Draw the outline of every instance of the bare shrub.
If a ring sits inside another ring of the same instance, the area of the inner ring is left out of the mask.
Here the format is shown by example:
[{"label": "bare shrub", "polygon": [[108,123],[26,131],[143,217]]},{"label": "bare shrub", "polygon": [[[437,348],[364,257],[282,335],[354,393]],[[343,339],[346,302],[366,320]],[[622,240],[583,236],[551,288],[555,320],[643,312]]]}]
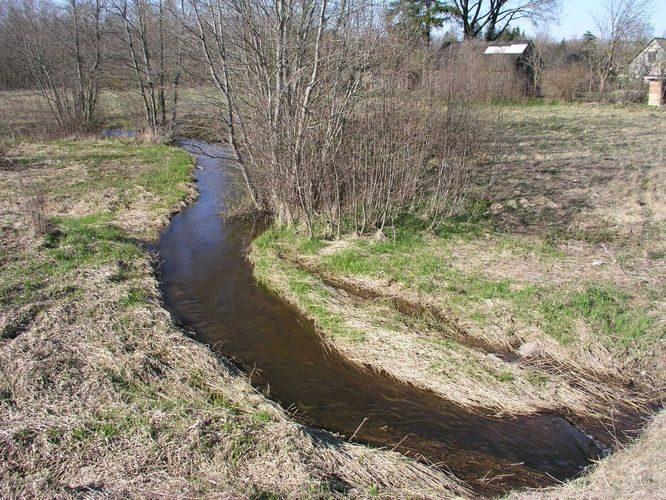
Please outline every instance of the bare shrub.
[{"label": "bare shrub", "polygon": [[599,81],[599,92],[605,98],[608,83],[618,76],[618,70],[625,71],[628,63],[636,54],[636,49],[630,41],[646,37],[650,30],[649,22],[653,4],[653,0],[606,0],[602,3],[603,11],[595,20],[600,37],[599,43],[595,44],[595,67]]},{"label": "bare shrub", "polygon": [[[450,175],[450,168],[434,169],[448,153],[453,124],[435,105],[435,90],[426,56],[415,54],[413,45],[374,26],[375,7],[360,1],[350,7],[321,0],[275,2],[268,11],[248,0],[235,0],[226,8],[221,8],[218,0],[191,3],[195,36],[193,41],[198,44],[219,98],[219,118],[234,155],[237,172],[255,209],[269,214],[284,224],[304,226],[310,234],[323,226],[334,236],[348,230],[364,232],[385,227],[401,209],[423,205],[437,183],[437,175]],[[471,148],[460,152],[469,156]],[[289,12],[310,13],[296,16]]]},{"label": "bare shrub", "polygon": [[[452,196],[455,183],[438,177],[455,175],[453,156],[469,157],[472,152],[469,140],[463,148],[452,148],[455,127],[469,127],[469,122],[455,123],[450,120],[470,99],[521,96],[523,81],[505,67],[510,61],[490,61],[471,49],[459,55],[438,89],[429,64],[429,53],[409,39],[403,39],[377,22],[387,12],[369,0],[339,3],[328,0],[278,0],[265,3],[248,0],[113,0],[68,1],[62,4],[49,0],[38,5],[20,1],[9,10],[16,29],[8,31],[21,49],[22,66],[35,74],[30,97],[38,96],[42,110],[61,133],[79,134],[94,127],[102,106],[138,130],[148,128],[138,139],[150,142],[168,142],[176,132],[186,131],[228,144],[233,154],[233,167],[254,211],[267,213],[282,223],[305,226],[310,233],[324,225],[337,235],[344,229],[362,231],[384,227],[401,209],[428,206],[427,197],[434,196],[436,204]],[[176,123],[181,77],[209,84],[192,99],[215,111],[203,118],[190,109]],[[116,90],[101,98],[102,83]]]},{"label": "bare shrub", "polygon": [[468,101],[454,101],[449,97],[443,119],[443,124],[439,129],[442,136],[439,145],[441,149],[437,157],[437,167],[427,215],[431,218],[431,227],[435,226],[442,217],[450,217],[462,214],[466,211],[475,187],[480,182],[477,164],[485,157],[494,154],[495,145],[485,137],[484,131],[480,126],[479,111]]},{"label": "bare shrub", "polygon": [[546,72],[544,78],[544,94],[550,97],[555,97],[567,101],[573,101],[582,92],[586,90],[588,79],[587,69],[581,64],[572,63],[551,69]]},{"label": "bare shrub", "polygon": [[6,34],[15,45],[18,63],[29,76],[26,86],[45,100],[52,118],[59,128],[67,133],[93,130],[97,122],[97,110],[100,87],[99,81],[102,61],[103,13],[105,6],[100,0],[90,0],[82,1],[70,0],[66,2],[41,2],[37,4],[26,2],[11,4],[4,19]]},{"label": "bare shrub", "polygon": [[639,103],[644,103],[646,100],[647,92],[643,90],[629,89],[619,89],[608,92],[606,97],[609,102],[614,103],[620,104]]},{"label": "bare shrub", "polygon": [[500,57],[490,58],[483,53],[483,45],[473,41],[469,41],[461,44],[454,44],[441,49],[440,60],[441,65],[438,74],[440,84],[443,89],[453,89],[457,92],[462,92],[468,97],[476,101],[483,101],[488,102],[499,98],[508,99],[514,99],[524,96],[528,82],[515,71],[515,61]]},{"label": "bare shrub", "polygon": [[24,209],[28,214],[32,224],[33,232],[35,236],[41,236],[47,233],[49,229],[49,221],[47,215],[47,198],[46,191],[42,185],[36,183],[31,180],[22,180],[22,187],[25,194],[24,205]]},{"label": "bare shrub", "polygon": [[170,126],[163,127],[158,127],[144,128],[137,134],[136,138],[137,142],[142,143],[167,144],[173,140],[174,136],[174,129]]},{"label": "bare shrub", "polygon": [[180,20],[185,16],[180,11],[185,3],[168,0],[112,0],[109,6],[111,33],[115,34],[108,43],[112,56],[109,62],[112,84],[120,88],[125,88],[129,85],[139,97],[136,110],[143,109],[141,126],[156,129],[159,136],[163,135],[164,131],[159,129],[171,129],[177,120],[180,94],[179,89],[182,82],[185,51],[183,32],[188,26]]},{"label": "bare shrub", "polygon": [[340,170],[337,177],[328,178],[331,185],[325,190],[335,195],[333,199],[323,200],[328,207],[331,221],[335,221],[338,234],[340,217],[335,212],[350,213],[354,229],[362,233],[373,228],[382,231],[385,225],[406,205],[413,201],[417,196],[431,157],[437,133],[436,124],[427,120],[426,116],[433,117],[433,112],[413,109],[413,104],[401,100],[398,93],[388,92],[379,98],[365,103],[363,112],[354,117],[345,134],[342,153],[337,160]]},{"label": "bare shrub", "polygon": [[62,128],[54,118],[49,107],[48,100],[34,92],[28,90],[0,91],[0,136],[14,140],[19,137],[29,137],[41,139],[47,139],[62,138],[70,135],[72,131],[68,128]]}]

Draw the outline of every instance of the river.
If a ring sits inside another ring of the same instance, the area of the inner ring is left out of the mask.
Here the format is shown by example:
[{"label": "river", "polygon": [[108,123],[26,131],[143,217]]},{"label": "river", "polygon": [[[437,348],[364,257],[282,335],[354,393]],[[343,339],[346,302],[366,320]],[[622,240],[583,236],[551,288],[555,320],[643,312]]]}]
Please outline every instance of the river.
[{"label": "river", "polygon": [[547,485],[575,476],[602,453],[591,439],[558,414],[541,414],[500,419],[461,407],[423,390],[412,387],[350,363],[323,347],[311,323],[289,304],[256,283],[244,255],[257,230],[249,222],[226,222],[219,216],[224,204],[223,192],[231,183],[225,158],[230,155],[224,148],[193,140],[182,140],[179,144],[196,156],[198,167],[195,172],[200,196],[193,204],[175,216],[163,232],[156,248],[160,261],[159,275],[164,302],[170,313],[202,342],[229,358],[254,378],[252,382],[304,424],[338,433],[361,443],[389,448],[449,470],[481,494],[499,494],[518,487]]}]

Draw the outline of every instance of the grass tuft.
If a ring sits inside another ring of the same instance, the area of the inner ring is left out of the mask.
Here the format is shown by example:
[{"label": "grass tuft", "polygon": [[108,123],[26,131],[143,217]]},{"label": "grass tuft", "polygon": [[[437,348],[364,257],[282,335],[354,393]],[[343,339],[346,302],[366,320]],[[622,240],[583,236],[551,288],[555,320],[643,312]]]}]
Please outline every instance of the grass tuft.
[{"label": "grass tuft", "polygon": [[582,318],[597,326],[602,332],[618,340],[625,345],[646,335],[653,328],[654,321],[643,309],[630,307],[630,296],[610,286],[588,285],[583,291],[570,294],[558,293],[541,303],[541,311],[546,321],[545,329],[550,335],[564,343],[571,342],[575,337],[574,327],[576,319]]}]

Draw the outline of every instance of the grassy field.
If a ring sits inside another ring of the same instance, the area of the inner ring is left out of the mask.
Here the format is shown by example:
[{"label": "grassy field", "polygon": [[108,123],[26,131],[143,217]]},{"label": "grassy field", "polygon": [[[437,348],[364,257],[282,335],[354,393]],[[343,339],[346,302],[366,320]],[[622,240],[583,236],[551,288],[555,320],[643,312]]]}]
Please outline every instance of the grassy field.
[{"label": "grassy field", "polygon": [[[383,237],[354,236],[335,241],[310,239],[290,229],[272,228],[254,242],[252,254],[257,278],[303,310],[318,326],[323,339],[351,359],[470,407],[490,409],[500,415],[547,410],[561,411],[611,445],[617,444],[611,422],[630,405],[636,408],[664,398],[666,377],[666,207],[666,114],[646,108],[590,105],[495,107],[488,114],[501,114],[500,155],[490,168],[491,183],[479,190],[477,207],[464,217],[442,223],[433,231],[425,231],[429,223],[407,213],[399,225],[384,231]],[[661,474],[659,486],[666,489],[666,479]],[[647,446],[657,447],[656,437]]]},{"label": "grassy field", "polygon": [[196,196],[191,180],[192,160],[184,151],[172,147],[115,140],[78,139],[37,143],[3,142],[0,165],[0,497],[182,497],[232,495],[251,498],[302,497],[329,497],[342,491],[355,496],[382,494],[393,496],[452,496],[465,490],[447,475],[410,461],[396,453],[365,448],[295,424],[281,409],[253,390],[247,379],[201,344],[192,341],[173,325],[168,313],[162,309],[151,257],[142,250],[139,243],[155,239],[171,214]]},{"label": "grassy field", "polygon": [[[44,140],[60,137],[68,137],[69,133],[58,128],[50,111],[46,99],[34,92],[21,90],[14,91],[0,91],[0,138],[8,138],[13,141],[27,136]],[[179,134],[183,136],[217,140],[224,135],[219,118],[220,103],[213,87],[182,87],[179,92],[178,109]],[[143,103],[139,93],[129,90],[118,91],[105,89],[101,92],[97,114],[100,127],[140,130],[145,128],[145,116],[143,110]]]}]

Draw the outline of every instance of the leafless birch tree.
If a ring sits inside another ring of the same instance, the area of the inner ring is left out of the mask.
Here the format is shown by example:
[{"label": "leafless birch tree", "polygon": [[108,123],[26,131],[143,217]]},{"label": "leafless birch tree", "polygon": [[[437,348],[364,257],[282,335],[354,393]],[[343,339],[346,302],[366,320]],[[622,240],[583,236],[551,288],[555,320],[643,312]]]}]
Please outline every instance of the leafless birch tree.
[{"label": "leafless birch tree", "polygon": [[112,0],[112,12],[119,21],[115,26],[115,32],[121,47],[115,57],[130,70],[133,86],[140,96],[146,125],[153,130],[172,128],[177,118],[178,94],[182,71],[183,47],[183,24],[177,20],[184,5],[176,1],[164,0]]},{"label": "leafless birch tree", "polygon": [[[442,202],[454,189],[438,176],[452,176],[453,153],[467,155],[463,148],[453,148],[453,127],[462,125],[437,112],[422,81],[416,87],[409,77],[413,64],[407,45],[387,35],[377,21],[382,16],[372,4],[360,0],[334,3],[329,0],[276,0],[262,3],[255,0],[189,0],[190,35],[198,45],[211,82],[219,95],[220,117],[238,169],[254,209],[270,213],[281,223],[303,225],[310,234],[323,227],[333,237],[350,230],[364,232],[383,229],[400,211],[417,204],[417,198],[434,195],[432,185],[441,184],[433,202],[433,214],[442,212]],[[445,168],[434,168],[446,155]]]},{"label": "leafless birch tree", "polygon": [[13,20],[12,31],[24,64],[30,75],[29,86],[47,101],[48,106],[55,121],[61,129],[70,130],[90,129],[95,125],[100,88],[100,74],[103,55],[104,19],[104,0],[68,0],[65,4],[47,2],[36,5],[26,2],[11,7]]}]

